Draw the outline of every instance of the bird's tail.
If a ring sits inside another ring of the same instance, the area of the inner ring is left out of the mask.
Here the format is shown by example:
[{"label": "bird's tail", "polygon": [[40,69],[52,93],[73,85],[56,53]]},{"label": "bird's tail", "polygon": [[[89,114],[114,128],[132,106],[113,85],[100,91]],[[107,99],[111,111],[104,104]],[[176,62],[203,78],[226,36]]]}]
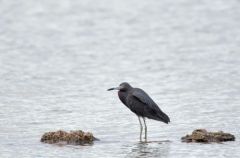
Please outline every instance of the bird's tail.
[{"label": "bird's tail", "polygon": [[158,120],[163,122],[167,124],[170,122],[170,119],[168,115],[161,111],[161,112],[162,113],[158,114]]}]

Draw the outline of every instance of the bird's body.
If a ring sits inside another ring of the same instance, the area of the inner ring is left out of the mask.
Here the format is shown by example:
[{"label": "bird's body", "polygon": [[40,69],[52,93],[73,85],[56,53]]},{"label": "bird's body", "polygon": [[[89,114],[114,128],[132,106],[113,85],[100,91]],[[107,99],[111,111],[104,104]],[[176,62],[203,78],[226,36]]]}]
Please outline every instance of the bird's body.
[{"label": "bird's body", "polygon": [[119,97],[123,104],[124,104],[134,113],[138,116],[143,117],[147,117],[147,118],[155,120],[164,122],[165,123],[169,123],[170,121],[169,117],[164,113],[162,111],[157,105],[149,96],[148,94],[141,89],[137,88],[133,88],[127,93],[126,93],[119,91],[118,94]]},{"label": "bird's body", "polygon": [[165,114],[151,98],[146,92],[139,88],[134,88],[129,84],[125,82],[121,84],[120,85],[120,86],[116,88],[111,88],[108,90],[115,90],[113,89],[119,90],[118,93],[119,98],[123,104],[127,106],[130,110],[138,116],[140,125],[141,125],[140,139],[141,141],[142,126],[140,118],[141,117],[143,118],[145,126],[145,140],[147,139],[146,136],[146,128],[145,117],[151,119],[159,121],[166,123],[169,123],[170,121],[169,117]]}]

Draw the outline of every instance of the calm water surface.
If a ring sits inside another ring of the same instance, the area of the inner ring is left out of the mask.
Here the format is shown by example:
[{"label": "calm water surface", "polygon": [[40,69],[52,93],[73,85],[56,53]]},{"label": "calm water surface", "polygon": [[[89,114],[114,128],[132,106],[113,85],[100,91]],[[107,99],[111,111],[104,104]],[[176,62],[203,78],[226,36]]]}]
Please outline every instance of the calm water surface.
[{"label": "calm water surface", "polygon": [[[203,158],[216,157],[225,157],[234,158],[240,155],[240,55],[240,1],[236,0],[203,0],[199,1],[185,0],[172,1],[164,0],[160,1],[154,0],[103,0],[99,1],[89,0],[74,1],[66,0],[44,0],[40,1],[30,0],[0,0],[0,141],[0,158],[22,157],[26,158],[67,157],[75,158],[110,157],[199,157]],[[138,143],[139,130],[137,117],[121,104],[115,92],[107,92],[106,89],[117,85],[123,81],[128,81],[134,86],[144,88],[170,117],[172,122],[168,125],[155,121],[146,120],[149,126],[149,140],[159,142],[144,144]],[[39,143],[41,135],[47,131],[53,131],[58,129],[69,130],[80,129],[93,132],[101,141],[97,142],[91,146],[58,146]],[[181,137],[197,128],[204,128],[216,131],[221,130],[235,134],[237,141],[221,144],[185,144],[180,142]]]}]

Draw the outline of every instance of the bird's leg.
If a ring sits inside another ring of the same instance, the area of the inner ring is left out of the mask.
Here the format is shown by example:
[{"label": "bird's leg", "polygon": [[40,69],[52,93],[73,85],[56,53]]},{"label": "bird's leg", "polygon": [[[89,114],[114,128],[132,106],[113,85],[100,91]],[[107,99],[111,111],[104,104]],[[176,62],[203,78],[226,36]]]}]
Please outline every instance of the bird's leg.
[{"label": "bird's leg", "polygon": [[142,131],[143,129],[141,121],[139,115],[138,118],[140,126],[140,142],[142,142]]},{"label": "bird's leg", "polygon": [[147,142],[147,127],[146,122],[144,116],[143,119],[145,127],[145,142]]}]

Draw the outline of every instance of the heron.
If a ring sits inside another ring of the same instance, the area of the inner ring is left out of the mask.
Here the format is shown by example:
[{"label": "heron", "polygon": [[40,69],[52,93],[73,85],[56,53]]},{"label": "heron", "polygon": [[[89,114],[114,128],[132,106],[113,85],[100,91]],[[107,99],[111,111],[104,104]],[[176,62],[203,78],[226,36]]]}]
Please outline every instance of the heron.
[{"label": "heron", "polygon": [[144,123],[144,139],[146,143],[147,141],[147,131],[146,118],[147,118],[163,122],[167,124],[170,122],[168,115],[163,112],[148,94],[143,90],[139,88],[135,88],[130,85],[130,84],[126,82],[122,82],[118,87],[113,88],[109,88],[108,91],[114,90],[118,90],[118,94],[119,98],[124,105],[137,115],[140,126],[140,134],[139,138],[141,143],[142,141],[142,135],[143,127],[141,119],[141,117]]}]

